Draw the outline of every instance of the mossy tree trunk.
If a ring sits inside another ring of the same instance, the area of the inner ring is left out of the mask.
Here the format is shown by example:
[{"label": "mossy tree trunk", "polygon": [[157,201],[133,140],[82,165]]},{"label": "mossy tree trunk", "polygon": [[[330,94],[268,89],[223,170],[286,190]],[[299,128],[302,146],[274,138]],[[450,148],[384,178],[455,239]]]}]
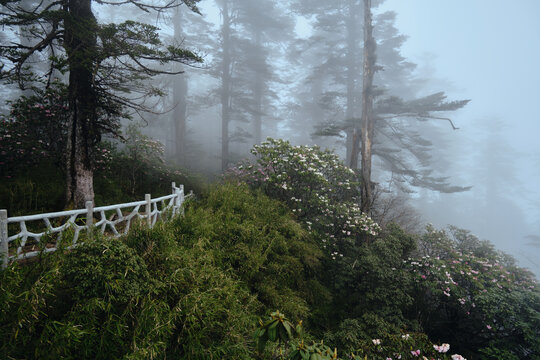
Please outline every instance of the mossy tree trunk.
[{"label": "mossy tree trunk", "polygon": [[69,106],[71,110],[68,133],[66,158],[67,162],[67,188],[66,199],[68,207],[83,208],[86,200],[94,200],[92,160],[92,150],[95,144],[99,139],[99,133],[96,128],[96,115],[97,100],[94,82],[93,69],[96,56],[96,46],[97,24],[91,8],[91,0],[67,0],[66,5],[66,10],[64,44],[69,67]]}]

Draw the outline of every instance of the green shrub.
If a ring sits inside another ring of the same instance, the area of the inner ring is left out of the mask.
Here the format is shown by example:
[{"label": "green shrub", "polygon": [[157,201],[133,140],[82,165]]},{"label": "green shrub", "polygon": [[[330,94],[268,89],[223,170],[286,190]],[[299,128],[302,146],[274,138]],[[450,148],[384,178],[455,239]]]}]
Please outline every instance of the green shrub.
[{"label": "green shrub", "polygon": [[85,240],[73,251],[67,254],[61,269],[63,284],[69,291],[74,303],[80,303],[93,298],[102,298],[113,305],[120,304],[126,304],[135,299],[144,296],[153,285],[145,263],[135,252],[121,241],[116,239],[101,239],[94,241]]},{"label": "green shrub", "polygon": [[180,248],[172,235],[171,225],[161,224],[153,230],[135,227],[126,240],[97,238],[93,241],[86,241],[69,253],[61,251],[39,258],[38,262],[23,266],[14,264],[0,274],[1,285],[0,336],[7,340],[0,345],[0,358],[81,359],[141,359],[164,358],[203,359],[214,358],[249,359],[252,345],[250,340],[257,306],[254,298],[243,283],[219,266],[212,252],[207,252],[201,241],[190,248]]},{"label": "green shrub", "polygon": [[61,164],[66,145],[67,133],[67,124],[69,117],[69,113],[67,109],[67,88],[64,84],[54,83],[45,90],[36,90],[35,94],[27,97],[23,96],[10,104],[10,112],[8,116],[0,115],[0,179],[4,180],[25,175],[27,169],[35,166],[44,160],[51,161]]},{"label": "green shrub", "polygon": [[359,176],[340,161],[338,156],[330,151],[324,151],[317,147],[293,146],[287,141],[269,138],[260,145],[255,145],[251,151],[256,157],[256,164],[242,163],[229,171],[228,177],[236,181],[240,180],[262,190],[269,196],[285,203],[312,234],[316,236],[321,246],[333,258],[348,255],[347,248],[350,243],[359,243],[378,233],[381,229],[371,218],[361,212],[359,207],[360,197]]},{"label": "green shrub", "polygon": [[26,168],[26,172],[16,177],[8,178],[0,178],[0,201],[1,209],[8,209],[8,216],[28,215],[32,213],[37,213],[58,210],[62,208],[64,200],[64,189],[65,181],[62,170],[55,164],[49,160],[44,159],[43,161],[36,165]]},{"label": "green shrub", "polygon": [[[251,351],[250,332],[253,328],[254,314],[258,304],[244,284],[228,271],[218,266],[219,262],[213,251],[208,251],[208,240],[200,239],[189,244],[182,244],[179,240],[179,227],[184,220],[178,217],[173,223],[159,224],[152,229],[136,226],[125,240],[145,261],[152,276],[159,283],[152,290],[151,302],[148,299],[148,307],[144,307],[138,320],[134,341],[137,345],[130,358],[147,359],[154,344],[162,343],[164,351],[160,353],[172,358],[193,359],[225,358],[232,359],[248,359]],[[160,312],[153,309],[159,308]]]},{"label": "green shrub", "polygon": [[430,341],[426,334],[422,333],[397,333],[387,334],[377,338],[364,340],[359,342],[358,347],[353,353],[355,355],[354,359],[366,359],[375,360],[400,359],[404,360],[429,359],[438,359],[442,360],[449,359],[460,359],[459,355],[456,355],[452,344],[445,349],[438,350],[437,347],[441,346]]},{"label": "green shrub", "polygon": [[451,228],[452,239],[446,232],[429,227],[421,238],[422,248],[434,256],[426,255],[420,258],[409,258],[404,265],[414,279],[414,287],[410,293],[414,296],[415,313],[425,332],[433,338],[445,337],[448,342],[454,343],[456,348],[467,356],[480,359],[494,359],[494,354],[512,354],[503,358],[540,359],[540,341],[538,335],[540,324],[540,292],[534,276],[526,270],[514,266],[507,256],[494,250],[488,242],[480,241],[465,231],[455,228]]},{"label": "green shrub", "polygon": [[164,146],[158,141],[142,133],[141,126],[132,124],[126,128],[122,143],[105,141],[99,144],[97,151],[95,178],[96,203],[105,205],[143,199],[145,193],[151,193],[155,197],[170,194],[171,190],[171,182],[184,185],[186,193],[192,189],[199,194],[203,191],[205,182],[200,177],[190,174],[183,170],[169,166],[164,158]]},{"label": "green shrub", "polygon": [[453,359],[463,359],[460,355],[454,354],[450,356],[450,345],[446,343],[440,345],[432,343],[424,333],[389,333],[377,338],[371,338],[361,339],[356,335],[363,330],[364,325],[354,319],[343,321],[338,330],[331,334],[330,341],[314,341],[305,336],[304,328],[301,322],[294,327],[284,315],[277,310],[270,315],[270,319],[265,322],[259,320],[260,327],[255,331],[254,336],[257,340],[259,356],[265,359],[294,360],[361,360],[370,359],[374,360],[409,359],[436,359],[440,360]]},{"label": "green shrub", "polygon": [[227,184],[211,190],[201,202],[187,208],[185,218],[177,221],[177,238],[181,245],[189,247],[203,240],[206,251],[214,253],[218,266],[229,269],[245,283],[266,309],[282,308],[299,317],[307,317],[309,304],[326,303],[329,298],[328,290],[318,283],[315,275],[320,269],[321,252],[305,230],[292,219],[290,211],[280,203],[269,198],[260,192],[253,194],[245,185]]}]

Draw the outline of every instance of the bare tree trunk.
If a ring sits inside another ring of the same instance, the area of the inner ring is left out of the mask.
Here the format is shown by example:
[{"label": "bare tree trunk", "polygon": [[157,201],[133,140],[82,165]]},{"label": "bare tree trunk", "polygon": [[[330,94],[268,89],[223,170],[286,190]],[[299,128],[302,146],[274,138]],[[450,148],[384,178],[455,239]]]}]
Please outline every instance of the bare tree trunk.
[{"label": "bare tree trunk", "polygon": [[371,4],[371,0],[364,0],[364,43],[363,66],[362,108],[362,124],[361,135],[355,126],[353,137],[353,151],[351,155],[351,167],[355,168],[358,161],[358,148],[361,136],[361,167],[362,189],[361,210],[366,213],[370,211],[372,203],[371,165],[372,155],[373,133],[374,124],[373,109],[373,80],[376,56],[375,57],[376,44],[372,32],[373,28],[372,23]]},{"label": "bare tree trunk", "polygon": [[227,170],[229,162],[229,130],[231,93],[230,95],[231,79],[230,33],[230,19],[228,5],[228,0],[224,0],[221,11],[223,20],[222,27],[222,34],[223,48],[222,71],[221,78],[222,82],[221,95],[222,124],[222,134],[221,138],[222,144],[222,149],[221,153],[222,161],[222,171]]},{"label": "bare tree trunk", "polygon": [[[352,168],[357,168],[351,165],[353,148],[354,148],[353,143],[354,145],[354,138],[353,136],[355,132],[354,133],[354,128],[346,128],[345,131],[346,136],[345,140],[346,152],[345,163],[350,165],[348,166]],[[358,151],[358,149],[355,150]]]},{"label": "bare tree trunk", "polygon": [[91,9],[91,0],[68,0],[67,5],[67,15],[65,21],[64,47],[68,58],[69,68],[69,105],[71,112],[71,119],[69,123],[67,146],[67,186],[66,199],[68,207],[83,208],[86,200],[94,200],[92,160],[92,150],[99,137],[95,122],[96,116],[95,111],[97,102],[94,88],[92,67],[94,63],[93,59],[96,55],[96,21]]},{"label": "bare tree trunk", "polygon": [[368,213],[372,205],[372,189],[371,176],[372,154],[373,134],[374,126],[373,105],[373,80],[375,68],[376,54],[375,56],[376,44],[372,32],[373,28],[372,23],[371,4],[371,0],[364,0],[364,59],[363,78],[362,101],[362,145],[361,150],[362,192],[361,211]]}]

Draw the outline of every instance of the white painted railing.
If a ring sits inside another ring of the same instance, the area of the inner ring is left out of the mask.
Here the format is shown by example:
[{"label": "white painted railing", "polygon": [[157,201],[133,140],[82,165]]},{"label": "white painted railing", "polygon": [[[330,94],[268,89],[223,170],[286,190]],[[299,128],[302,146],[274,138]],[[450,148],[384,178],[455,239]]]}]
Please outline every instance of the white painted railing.
[{"label": "white painted railing", "polygon": [[[120,204],[97,207],[93,207],[93,201],[86,202],[86,209],[82,209],[25,216],[7,217],[7,210],[0,210],[0,255],[1,267],[5,268],[10,261],[32,258],[43,252],[51,252],[56,250],[61,241],[65,241],[64,232],[70,228],[74,232],[68,248],[76,246],[80,234],[84,229],[90,237],[96,231],[116,237],[127,234],[133,219],[143,219],[149,227],[153,227],[158,219],[166,220],[166,216],[173,216],[183,212],[182,206],[185,198],[183,185],[176,186],[173,181],[171,194],[154,199],[148,194],[144,195],[146,200]],[[18,232],[9,236],[8,224],[18,224]],[[28,223],[35,224],[32,228],[40,230],[29,231]],[[42,242],[44,235],[49,241]],[[54,241],[52,234],[57,234]],[[10,247],[10,242],[16,245]],[[140,211],[142,206],[145,211]],[[41,227],[38,221],[42,221]],[[53,226],[60,223],[61,225]]]}]

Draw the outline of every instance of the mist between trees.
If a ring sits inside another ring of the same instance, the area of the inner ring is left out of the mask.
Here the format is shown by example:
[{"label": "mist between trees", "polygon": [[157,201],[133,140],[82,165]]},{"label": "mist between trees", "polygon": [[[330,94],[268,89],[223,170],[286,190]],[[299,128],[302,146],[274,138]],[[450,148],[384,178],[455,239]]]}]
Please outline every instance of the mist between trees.
[{"label": "mist between trees", "polygon": [[[0,46],[2,91],[6,100],[26,99],[37,110],[30,115],[21,110],[23,105],[3,103],[5,129],[49,136],[21,153],[16,140],[12,145],[4,132],[5,155],[2,177],[13,177],[16,162],[45,152],[52,155],[65,176],[65,207],[80,207],[85,200],[94,198],[94,177],[104,140],[122,145],[129,122],[140,124],[142,132],[161,142],[164,156],[179,167],[208,174],[218,174],[249,155],[249,149],[268,137],[289,139],[294,144],[314,144],[334,150],[349,167],[359,169],[362,176],[362,211],[374,213],[394,213],[394,219],[402,218],[412,229],[420,224],[410,210],[389,210],[392,206],[426,194],[464,192],[472,187],[446,170],[455,158],[448,150],[463,130],[451,117],[467,105],[469,99],[448,99],[443,88],[432,91],[434,87],[412,62],[402,56],[401,48],[407,38],[396,29],[396,13],[379,11],[382,1],[352,0],[320,1],[185,0],[174,3],[155,4],[142,1],[72,1],[44,2],[7,0],[2,2]],[[61,108],[54,110],[48,96],[57,96]],[[26,126],[19,121],[32,118]]]},{"label": "mist between trees", "polygon": [[[223,170],[246,155],[250,147],[270,135],[332,147],[344,155],[347,164],[357,167],[361,132],[368,136],[360,143],[373,143],[372,153],[380,162],[374,176],[400,191],[419,186],[442,191],[460,191],[466,188],[451,185],[437,170],[431,151],[437,136],[452,136],[453,122],[442,119],[449,112],[463,107],[468,101],[447,101],[444,92],[422,96],[421,80],[413,77],[414,65],[400,55],[400,47],[405,39],[394,27],[395,14],[390,12],[370,16],[379,3],[355,1],[322,2],[221,1],[201,3],[187,0],[182,4],[156,6],[136,1],[124,3],[95,3],[88,0],[83,2],[34,3],[30,1],[5,2],[2,23],[6,28],[1,55],[3,59],[2,77],[20,87],[25,95],[35,88],[49,87],[56,81],[67,84],[67,106],[70,112],[67,126],[67,200],[79,203],[92,196],[92,158],[95,147],[103,135],[119,136],[119,120],[130,117],[148,124],[148,132],[165,144],[167,153],[181,165],[212,171]],[[213,24],[199,11],[198,4],[215,13],[219,22]],[[298,18],[311,19],[310,27],[299,34],[295,26]],[[4,84],[11,99],[22,93]],[[373,123],[373,132],[361,131],[361,123]],[[373,76],[373,85],[362,87],[367,73]],[[374,29],[367,42],[363,29]],[[363,116],[362,109],[374,108]]]}]

